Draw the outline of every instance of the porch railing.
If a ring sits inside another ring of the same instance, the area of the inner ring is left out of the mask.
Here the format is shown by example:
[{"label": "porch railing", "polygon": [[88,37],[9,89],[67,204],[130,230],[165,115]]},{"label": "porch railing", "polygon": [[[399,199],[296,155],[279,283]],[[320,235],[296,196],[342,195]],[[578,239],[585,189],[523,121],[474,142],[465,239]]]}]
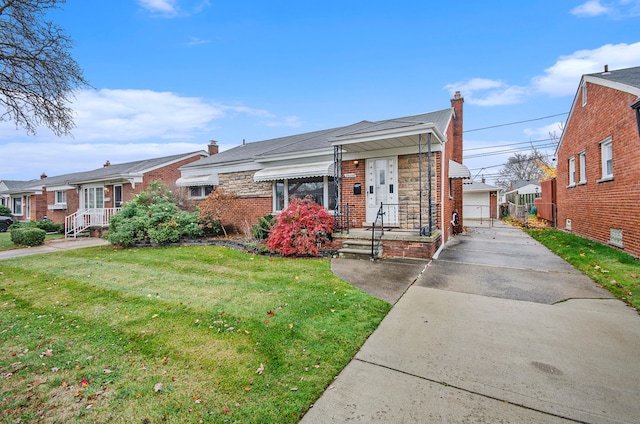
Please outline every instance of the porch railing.
[{"label": "porch railing", "polygon": [[[381,203],[380,207],[378,210],[375,221],[373,223],[372,227],[371,250],[371,254],[370,261],[374,262],[379,253],[382,238],[384,234],[384,215],[386,214],[385,209],[383,204]],[[376,235],[376,229],[379,224],[379,229]]]},{"label": "porch railing", "polygon": [[75,238],[82,232],[89,228],[96,228],[108,227],[110,219],[113,215],[121,210],[121,208],[91,208],[89,209],[80,210],[71,215],[65,217],[65,237],[70,238]]},{"label": "porch railing", "polygon": [[349,234],[350,226],[350,207],[349,203],[338,205],[334,211],[334,232],[344,232]]}]

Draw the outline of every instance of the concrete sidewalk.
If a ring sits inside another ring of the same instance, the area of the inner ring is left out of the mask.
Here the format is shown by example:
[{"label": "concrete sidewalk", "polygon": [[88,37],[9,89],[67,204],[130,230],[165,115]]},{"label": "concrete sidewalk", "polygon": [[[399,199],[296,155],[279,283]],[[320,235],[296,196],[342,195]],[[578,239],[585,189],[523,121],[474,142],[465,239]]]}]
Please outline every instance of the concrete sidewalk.
[{"label": "concrete sidewalk", "polygon": [[103,239],[98,238],[62,239],[54,239],[47,241],[44,245],[40,246],[9,250],[0,252],[0,260],[38,254],[49,253],[59,251],[70,250],[88,247],[107,245],[110,243]]},{"label": "concrete sidewalk", "polygon": [[569,422],[592,423],[638,423],[640,414],[640,315],[616,299],[518,229],[498,226],[491,228],[475,228],[456,238],[406,292],[352,360],[304,417],[301,423],[354,422],[423,423],[558,423]]}]

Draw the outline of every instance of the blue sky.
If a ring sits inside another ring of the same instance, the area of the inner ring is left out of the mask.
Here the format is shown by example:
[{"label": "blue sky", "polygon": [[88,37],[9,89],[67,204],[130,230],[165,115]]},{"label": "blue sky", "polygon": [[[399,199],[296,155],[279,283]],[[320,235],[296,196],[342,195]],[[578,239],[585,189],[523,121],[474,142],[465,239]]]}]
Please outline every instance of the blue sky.
[{"label": "blue sky", "polygon": [[[76,42],[72,53],[93,88],[79,92],[72,105],[76,115],[73,137],[57,137],[44,127],[34,136],[27,135],[12,123],[0,123],[0,179],[26,180],[39,177],[43,171],[50,176],[100,167],[107,160],[117,163],[203,149],[211,138],[217,140],[223,150],[242,143],[346,125],[363,120],[387,119],[447,108],[454,92],[459,89],[465,99],[465,162],[474,175],[492,177],[511,154],[495,152],[534,145],[552,154],[547,140],[551,131],[560,136],[560,123],[565,120],[582,74],[601,71],[606,63],[611,70],[640,65],[640,0],[538,1],[533,2],[475,1],[453,2],[352,0],[313,2],[287,1],[145,0],[70,0],[49,15]],[[478,131],[471,130],[522,121],[528,122]]]}]

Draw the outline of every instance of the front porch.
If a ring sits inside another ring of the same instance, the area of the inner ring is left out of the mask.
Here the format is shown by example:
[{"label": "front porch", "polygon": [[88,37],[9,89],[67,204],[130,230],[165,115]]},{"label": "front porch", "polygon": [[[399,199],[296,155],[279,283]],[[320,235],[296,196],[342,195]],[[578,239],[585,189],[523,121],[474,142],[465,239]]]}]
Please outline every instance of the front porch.
[{"label": "front porch", "polygon": [[117,208],[93,208],[80,210],[71,215],[65,216],[65,238],[75,238],[96,229],[101,230],[108,227],[111,216],[123,209],[119,207]]},{"label": "front porch", "polygon": [[[392,257],[398,258],[431,259],[441,244],[441,234],[439,230],[433,231],[430,236],[421,236],[419,230],[412,230],[396,228],[386,228],[382,232],[379,227],[374,230],[370,228],[355,228],[333,234],[333,244],[338,248],[341,257],[345,257],[365,259]],[[379,241],[378,251],[374,252]]]}]

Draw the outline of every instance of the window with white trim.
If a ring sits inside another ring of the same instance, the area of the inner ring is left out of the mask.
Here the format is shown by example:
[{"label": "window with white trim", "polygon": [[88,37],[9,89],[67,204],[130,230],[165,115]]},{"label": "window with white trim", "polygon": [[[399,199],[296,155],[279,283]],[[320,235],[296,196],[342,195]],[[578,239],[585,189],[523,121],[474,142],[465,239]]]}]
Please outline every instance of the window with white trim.
[{"label": "window with white trim", "polygon": [[67,202],[66,197],[66,191],[55,191],[55,204],[58,205],[66,205]]},{"label": "window with white trim", "polygon": [[21,197],[12,197],[12,214],[18,216],[22,216],[23,214],[23,198]]},{"label": "window with white trim", "polygon": [[189,189],[189,197],[192,199],[203,199],[207,197],[210,193],[214,191],[214,186],[212,185],[206,185],[204,186],[190,186]]},{"label": "window with white trim", "polygon": [[613,179],[612,154],[612,141],[610,137],[604,141],[600,143],[601,155],[602,179]]},{"label": "window with white trim", "polygon": [[579,183],[583,183],[582,184],[586,183],[586,152],[584,151],[579,153]]},{"label": "window with white trim", "polygon": [[568,161],[569,176],[569,186],[573,186],[576,184],[575,157],[570,157]]},{"label": "window with white trim", "polygon": [[277,212],[281,211],[287,207],[290,197],[303,198],[310,196],[317,204],[321,205],[330,210],[335,209],[335,187],[333,177],[326,177],[301,178],[299,179],[290,179],[274,181],[273,186],[273,209]]}]

